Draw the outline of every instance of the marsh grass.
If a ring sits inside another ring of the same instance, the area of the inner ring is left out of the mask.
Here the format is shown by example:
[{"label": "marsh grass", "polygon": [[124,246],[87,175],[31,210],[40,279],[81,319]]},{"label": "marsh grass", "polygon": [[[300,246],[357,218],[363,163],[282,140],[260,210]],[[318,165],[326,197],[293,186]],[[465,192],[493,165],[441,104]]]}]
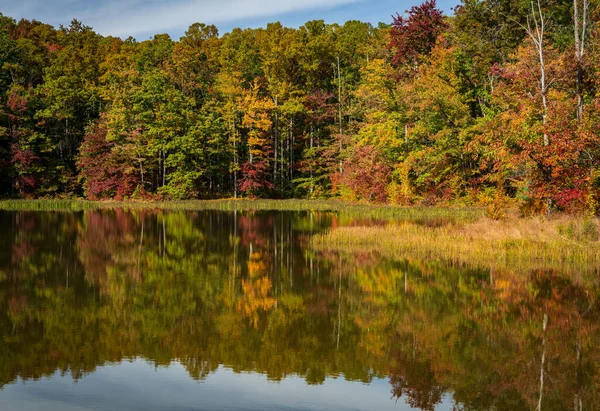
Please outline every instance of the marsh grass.
[{"label": "marsh grass", "polygon": [[339,227],[313,237],[312,244],[318,251],[374,251],[385,257],[394,258],[404,258],[437,259],[486,268],[508,268],[520,270],[545,269],[554,269],[571,273],[600,273],[600,243],[598,239],[599,225],[598,220],[562,216],[555,218],[520,218],[512,217],[498,221],[488,218],[482,218],[473,222],[461,222],[435,227],[429,227],[408,222],[398,223],[372,227]]},{"label": "marsh grass", "polygon": [[442,219],[446,221],[475,221],[483,216],[484,210],[479,208],[421,207],[382,206],[351,203],[333,200],[275,200],[226,199],[222,200],[157,201],[129,201],[125,202],[107,201],[63,200],[6,200],[0,201],[0,210],[33,211],[77,211],[93,209],[110,209],[114,208],[137,209],[192,210],[252,211],[309,211],[338,212],[350,217],[386,220],[406,220],[426,222]]},{"label": "marsh grass", "polygon": [[77,211],[100,208],[101,206],[95,202],[87,201],[51,199],[53,200],[0,200],[0,210],[17,211]]},{"label": "marsh grass", "polygon": [[450,207],[405,207],[358,204],[332,200],[268,200],[226,199],[202,201],[129,201],[125,202],[72,200],[0,200],[0,210],[35,211],[74,211],[121,208],[127,209],[254,211],[309,211],[332,212],[356,221],[368,219],[380,220],[385,224],[350,224],[334,228],[327,232],[315,235],[310,242],[316,250],[355,252],[376,252],[385,257],[396,258],[412,257],[426,259],[441,259],[457,263],[487,267],[504,267],[522,269],[551,268],[572,272],[600,272],[600,226],[597,219],[566,216],[551,217],[519,218],[513,215],[497,220],[485,216],[486,212],[484,208]]}]

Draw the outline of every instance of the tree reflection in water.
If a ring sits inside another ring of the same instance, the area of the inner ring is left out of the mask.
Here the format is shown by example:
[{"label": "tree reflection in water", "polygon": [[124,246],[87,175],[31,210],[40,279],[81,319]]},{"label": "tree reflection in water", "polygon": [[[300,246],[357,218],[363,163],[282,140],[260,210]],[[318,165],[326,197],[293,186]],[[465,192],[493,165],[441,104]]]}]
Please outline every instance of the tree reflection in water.
[{"label": "tree reflection in water", "polygon": [[238,372],[252,370],[278,382],[290,375],[300,375],[309,384],[320,384],[329,376],[370,383],[375,377],[390,378],[391,395],[413,407],[430,410],[449,394],[459,409],[591,409],[597,404],[600,329],[597,280],[562,275],[549,267],[527,273],[453,266],[439,261],[385,260],[372,253],[316,253],[310,249],[310,234],[335,225],[353,223],[326,213],[124,211],[119,209],[73,213],[0,212],[0,364],[0,384],[52,375],[58,370],[78,379],[107,363],[141,356],[161,366],[178,360],[195,380],[208,378],[220,365]]}]

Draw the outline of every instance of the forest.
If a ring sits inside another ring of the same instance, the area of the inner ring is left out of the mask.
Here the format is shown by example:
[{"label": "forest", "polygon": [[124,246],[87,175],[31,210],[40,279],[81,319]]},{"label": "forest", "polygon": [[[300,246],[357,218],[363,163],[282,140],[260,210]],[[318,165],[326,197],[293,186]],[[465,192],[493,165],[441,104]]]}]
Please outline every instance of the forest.
[{"label": "forest", "polygon": [[431,0],[426,1],[377,25],[351,20],[342,25],[313,20],[296,29],[273,23],[259,29],[236,29],[221,35],[215,26],[195,22],[178,41],[163,33],[145,41],[102,36],[78,20],[58,29],[38,21],[17,20],[0,14],[0,196],[10,198],[160,199],[164,200],[254,197],[279,198],[329,198],[406,205],[517,203],[530,213],[554,210],[600,213],[600,98],[599,94],[600,44],[596,8],[587,0],[465,0],[448,16]]}]

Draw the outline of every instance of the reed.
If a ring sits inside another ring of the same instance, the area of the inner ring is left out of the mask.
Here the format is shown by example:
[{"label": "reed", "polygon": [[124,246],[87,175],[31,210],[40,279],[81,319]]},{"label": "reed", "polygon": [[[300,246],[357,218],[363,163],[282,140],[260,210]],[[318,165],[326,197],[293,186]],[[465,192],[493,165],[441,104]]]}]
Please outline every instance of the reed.
[{"label": "reed", "polygon": [[189,210],[253,211],[309,211],[338,212],[350,217],[386,220],[418,220],[429,221],[437,219],[442,219],[452,221],[475,221],[484,215],[483,209],[477,208],[455,207],[407,207],[350,203],[336,200],[277,200],[223,199],[217,200],[159,201],[128,201],[124,202],[110,201],[62,200],[6,200],[0,201],[0,210],[31,211],[74,211],[94,209],[107,209],[115,208],[138,209]]},{"label": "reed", "polygon": [[376,252],[389,258],[403,258],[442,259],[457,263],[488,267],[504,267],[522,269],[551,268],[572,272],[600,272],[600,226],[597,219],[562,216],[550,218],[518,218],[513,216],[497,221],[484,217],[484,209],[461,207],[404,207],[361,204],[332,200],[275,200],[224,199],[220,200],[160,201],[126,201],[46,200],[0,200],[0,210],[33,211],[74,211],[121,208],[130,209],[254,211],[308,211],[335,212],[342,216],[358,219],[374,219],[388,222],[383,225],[358,225],[337,227],[325,233],[315,235],[311,240],[314,248],[318,250],[355,252],[362,251]]},{"label": "reed", "polygon": [[571,273],[600,273],[600,242],[597,237],[600,227],[597,219],[562,216],[554,219],[540,218],[511,218],[501,221],[482,218],[474,222],[451,224],[438,227],[429,227],[408,222],[368,227],[340,227],[312,237],[312,246],[320,251],[357,252],[361,251],[377,252],[382,256],[397,259],[409,258],[436,259],[485,268],[507,268],[520,270],[553,269]]},{"label": "reed", "polygon": [[51,199],[52,200],[0,200],[0,210],[21,211],[79,211],[89,209],[94,209],[100,207],[96,203],[87,201]]}]

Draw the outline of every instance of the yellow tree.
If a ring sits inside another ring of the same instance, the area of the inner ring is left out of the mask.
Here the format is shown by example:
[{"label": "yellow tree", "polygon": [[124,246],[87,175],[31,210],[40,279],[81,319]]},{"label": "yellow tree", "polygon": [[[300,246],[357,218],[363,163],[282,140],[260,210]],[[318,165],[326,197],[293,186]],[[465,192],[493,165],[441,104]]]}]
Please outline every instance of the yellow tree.
[{"label": "yellow tree", "polygon": [[275,104],[269,99],[263,98],[260,94],[260,89],[258,81],[254,81],[250,91],[245,92],[243,104],[244,110],[244,115],[242,123],[243,127],[248,130],[248,137],[247,141],[248,151],[248,159],[242,166],[242,171],[243,175],[240,184],[240,189],[247,194],[254,195],[258,192],[262,192],[273,188],[273,184],[269,179],[269,157],[271,152],[270,139],[270,134],[272,127],[271,113],[275,108]]}]

